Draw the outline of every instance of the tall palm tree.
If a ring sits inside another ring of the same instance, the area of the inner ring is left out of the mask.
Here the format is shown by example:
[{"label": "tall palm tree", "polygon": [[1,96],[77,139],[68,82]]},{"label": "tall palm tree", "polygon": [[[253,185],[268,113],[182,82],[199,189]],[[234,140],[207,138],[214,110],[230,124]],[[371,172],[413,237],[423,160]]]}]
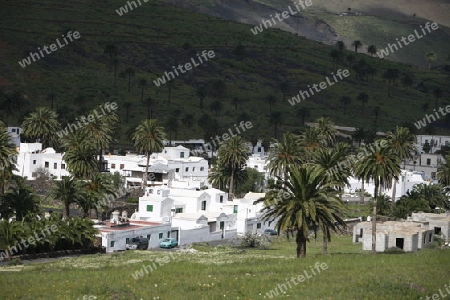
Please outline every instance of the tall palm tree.
[{"label": "tall palm tree", "polygon": [[361,41],[357,40],[355,40],[352,44],[352,45],[354,48],[355,53],[357,53],[358,49],[363,45]]},{"label": "tall palm tree", "polygon": [[445,186],[450,186],[450,155],[447,155],[445,158],[443,164],[441,161],[441,163],[437,170],[437,178],[441,184],[442,184]]},{"label": "tall palm tree", "polygon": [[149,97],[145,102],[147,107],[147,119],[153,119],[153,111],[156,105],[156,100],[153,98]]},{"label": "tall palm tree", "polygon": [[279,87],[282,94],[282,101],[284,102],[286,98],[286,96],[290,91],[291,88],[289,83],[288,81],[284,81],[280,83]]},{"label": "tall palm tree", "polygon": [[372,252],[376,254],[376,229],[377,207],[377,200],[381,188],[391,188],[393,179],[398,180],[398,176],[400,173],[399,159],[397,155],[393,153],[392,148],[387,146],[383,148],[380,143],[378,147],[373,147],[367,156],[363,159],[358,161],[354,169],[355,176],[366,181],[373,180],[375,185],[373,201],[372,224]]},{"label": "tall palm tree", "polygon": [[145,102],[144,101],[144,91],[148,84],[146,79],[142,78],[138,81],[138,86],[141,87],[141,103]]},{"label": "tall palm tree", "polygon": [[199,98],[200,102],[199,106],[202,110],[204,104],[204,100],[208,94],[208,90],[206,86],[205,85],[201,85],[197,87],[196,92],[196,93]]},{"label": "tall palm tree", "polygon": [[125,71],[125,73],[128,78],[128,92],[130,92],[131,86],[131,78],[135,76],[135,70],[132,68],[127,68]]},{"label": "tall palm tree", "polygon": [[361,101],[362,107],[362,114],[364,114],[364,105],[369,101],[369,97],[367,93],[363,92],[362,92],[360,93],[359,93],[356,99],[359,101]]},{"label": "tall palm tree", "polygon": [[234,136],[227,140],[219,147],[218,154],[218,158],[223,165],[229,167],[231,170],[231,174],[229,188],[229,197],[231,201],[233,198],[234,179],[236,175],[236,172],[244,166],[248,158],[249,149],[246,143],[241,136]]},{"label": "tall palm tree", "polygon": [[339,198],[336,196],[337,192],[329,184],[324,181],[324,170],[312,165],[306,165],[306,166],[290,168],[286,179],[279,178],[266,194],[264,198],[257,200],[256,203],[262,202],[265,204],[262,211],[264,220],[277,221],[276,229],[280,232],[292,227],[297,230],[296,242],[297,246],[296,252],[297,258],[306,257],[306,242],[309,241],[309,227],[316,228],[317,223],[324,231],[327,241],[329,237],[329,230],[335,229],[334,224],[341,213],[342,209]]},{"label": "tall palm tree", "polygon": [[164,146],[163,141],[166,137],[163,127],[159,126],[157,119],[148,119],[143,121],[136,127],[135,131],[132,136],[132,140],[134,141],[134,145],[137,150],[145,154],[147,159],[146,162],[145,172],[143,176],[143,180],[141,188],[147,187],[147,182],[149,163],[151,154],[155,152],[161,152]]},{"label": "tall palm tree", "polygon": [[356,58],[354,54],[351,53],[347,55],[346,58],[346,59],[349,64],[349,69],[348,69],[350,72],[351,73],[353,63],[355,62]]},{"label": "tall palm tree", "polygon": [[55,112],[47,108],[39,107],[34,112],[30,113],[30,115],[26,117],[21,126],[23,130],[23,134],[27,137],[33,139],[38,140],[42,143],[44,148],[51,146],[56,147],[57,145],[56,133],[60,128],[60,124],[57,120],[58,116]]},{"label": "tall palm tree", "polygon": [[268,160],[268,165],[267,165],[270,175],[278,176],[282,178],[286,178],[286,173],[289,169],[291,167],[301,163],[301,154],[298,141],[298,137],[288,131],[287,133],[283,134],[281,141],[273,140],[274,145],[275,144],[274,148],[269,151]]},{"label": "tall palm tree", "polygon": [[397,78],[399,78],[400,74],[400,73],[398,69],[394,69],[390,68],[386,70],[385,71],[383,74],[383,78],[388,80],[388,97],[391,97],[392,95],[391,89]]},{"label": "tall palm tree", "polygon": [[302,107],[298,109],[296,115],[297,117],[301,117],[301,123],[304,127],[306,119],[306,118],[310,116],[310,110],[306,107]]},{"label": "tall palm tree", "polygon": [[376,54],[377,50],[376,46],[374,45],[369,45],[367,49],[367,53],[368,53],[372,56]]},{"label": "tall palm tree", "polygon": [[313,127],[309,127],[304,130],[300,135],[299,142],[300,140],[300,145],[305,148],[308,152],[311,152],[325,145],[325,141],[323,137],[319,128]]},{"label": "tall palm tree", "polygon": [[73,148],[66,151],[63,155],[63,159],[67,164],[67,169],[71,174],[77,178],[88,178],[94,173],[98,171],[98,165],[96,157],[96,150],[93,145],[85,142],[81,144],[76,148]]},{"label": "tall palm tree", "polygon": [[[397,155],[399,159],[405,163],[405,159],[413,159],[416,151],[415,145],[417,141],[415,135],[411,133],[409,129],[405,127],[399,127],[397,126],[393,132],[388,132],[386,138],[389,142],[391,148],[395,155]],[[391,199],[395,202],[396,198],[396,182],[394,182],[393,187],[392,195]]]},{"label": "tall palm tree", "polygon": [[426,54],[426,58],[428,62],[428,66],[430,70],[431,68],[431,63],[435,60],[436,60],[437,57],[435,53],[434,52],[430,52]]},{"label": "tall palm tree", "polygon": [[108,180],[109,179],[100,173],[96,173],[91,177],[90,181],[86,182],[84,186],[86,193],[86,197],[81,199],[81,202],[77,202],[83,209],[84,216],[87,217],[91,209],[95,209],[98,214],[98,209],[105,208],[109,204],[105,199],[109,197],[117,197],[117,192],[112,182]]},{"label": "tall palm tree", "polygon": [[274,105],[275,105],[277,101],[276,97],[272,94],[266,97],[266,101],[269,105],[269,115],[272,111],[272,109]]},{"label": "tall palm tree", "polygon": [[126,123],[130,122],[129,121],[129,114],[132,107],[132,103],[128,101],[127,100],[124,104],[124,106],[126,114]]},{"label": "tall palm tree", "polygon": [[81,202],[84,197],[86,196],[81,185],[79,181],[77,181],[74,177],[64,176],[61,181],[56,181],[55,184],[50,191],[49,196],[53,199],[61,201],[64,205],[64,211],[63,216],[68,218],[70,215],[70,204],[75,203]]},{"label": "tall palm tree", "polygon": [[171,117],[170,115],[166,122],[165,127],[169,133],[169,143],[171,146],[172,138],[172,133],[174,133],[175,137],[176,140],[177,136],[177,135],[179,127],[179,122],[177,116],[173,115]]},{"label": "tall palm tree", "polygon": [[325,140],[327,145],[330,146],[334,144],[337,132],[334,122],[329,118],[323,117],[319,117],[316,121],[318,124],[318,129],[320,134]]},{"label": "tall palm tree", "polygon": [[342,51],[346,49],[346,47],[343,41],[338,41],[337,40],[336,45],[339,51]]},{"label": "tall palm tree", "polygon": [[277,139],[278,135],[278,126],[281,125],[282,117],[282,113],[278,111],[275,111],[270,114],[269,123],[273,125],[274,127],[274,138]]},{"label": "tall palm tree", "polygon": [[436,87],[432,92],[435,97],[435,108],[437,111],[438,107],[438,103],[440,96],[441,98],[443,93],[442,90],[438,87]]},{"label": "tall palm tree", "polygon": [[360,128],[356,128],[356,129],[352,134],[352,139],[357,141],[358,142],[358,146],[361,146],[361,143],[365,136],[365,132],[364,128],[358,127]]}]

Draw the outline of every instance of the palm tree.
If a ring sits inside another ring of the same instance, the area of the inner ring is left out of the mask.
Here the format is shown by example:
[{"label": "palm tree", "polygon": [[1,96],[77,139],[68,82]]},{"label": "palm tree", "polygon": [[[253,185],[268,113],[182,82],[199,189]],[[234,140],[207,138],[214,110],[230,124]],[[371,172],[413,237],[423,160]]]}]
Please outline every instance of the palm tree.
[{"label": "palm tree", "polygon": [[107,44],[104,49],[104,53],[110,54],[109,55],[110,60],[113,60],[117,55],[118,50],[116,46],[113,44]]},{"label": "palm tree", "polygon": [[392,69],[390,68],[384,71],[383,78],[388,80],[388,95],[389,97],[392,96],[391,92],[391,88],[395,82],[396,79],[399,78],[399,70],[397,69]]},{"label": "palm tree", "polygon": [[426,54],[426,58],[428,62],[429,66],[428,64],[429,69],[431,69],[431,63],[436,60],[437,56],[434,52],[430,52]]},{"label": "palm tree", "polygon": [[281,82],[279,86],[280,90],[282,93],[282,101],[284,102],[286,98],[286,95],[290,92],[290,88],[291,88],[289,83],[288,81],[285,81]]},{"label": "palm tree", "polygon": [[[406,159],[413,159],[416,151],[415,145],[417,141],[415,135],[411,133],[409,129],[405,127],[399,127],[397,126],[394,132],[388,132],[386,137],[394,154],[398,156],[399,160],[405,162]],[[393,187],[392,195],[391,199],[395,202],[396,198],[396,182],[394,182]]]},{"label": "palm tree", "polygon": [[347,55],[346,58],[346,59],[349,64],[349,69],[348,69],[350,72],[351,73],[353,63],[355,62],[356,58],[354,54],[351,53]]},{"label": "palm tree", "polygon": [[341,104],[342,102],[343,108],[343,112],[345,116],[347,109],[347,108],[350,104],[351,102],[351,98],[348,96],[342,96],[340,99]]},{"label": "palm tree", "polygon": [[352,133],[352,139],[357,141],[358,142],[358,146],[361,146],[361,143],[365,136],[365,132],[364,128],[360,127],[359,128],[355,128],[357,129]]},{"label": "palm tree", "polygon": [[166,137],[163,127],[159,126],[157,119],[149,119],[141,122],[141,124],[136,127],[135,131],[132,136],[134,143],[135,148],[140,152],[144,152],[147,158],[145,172],[143,176],[143,180],[141,188],[147,187],[147,182],[149,163],[151,154],[155,152],[161,152],[164,146],[163,141]]},{"label": "palm tree", "polygon": [[382,108],[378,105],[374,107],[373,112],[375,117],[374,122],[374,128],[378,127],[377,126],[378,119],[381,109]]},{"label": "palm tree", "polygon": [[96,150],[93,144],[85,142],[75,148],[69,149],[63,154],[63,159],[67,164],[67,170],[73,175],[77,178],[88,178],[94,173],[98,170],[98,164],[96,158]]},{"label": "palm tree", "polygon": [[54,108],[54,100],[56,96],[57,95],[53,92],[51,92],[47,94],[47,99],[50,100],[51,105],[50,108],[52,111]]},{"label": "palm tree", "polygon": [[301,123],[304,127],[306,119],[306,118],[310,116],[310,110],[306,107],[302,107],[298,109],[296,115],[297,117],[301,117]]},{"label": "palm tree", "polygon": [[238,97],[233,97],[231,101],[233,106],[234,106],[235,110],[239,109],[238,108],[238,105],[241,101],[242,100]]},{"label": "palm tree", "polygon": [[326,143],[326,144],[330,146],[334,144],[337,132],[334,122],[330,119],[325,117],[321,117],[316,120],[318,124],[318,129],[321,136],[325,139]]},{"label": "palm tree", "polygon": [[128,76],[128,92],[130,92],[131,86],[131,78],[135,76],[135,72],[133,68],[127,68],[125,71],[126,76]]},{"label": "palm tree", "polygon": [[61,201],[64,205],[64,212],[63,216],[68,218],[70,215],[70,204],[75,203],[81,202],[84,197],[86,196],[80,183],[74,177],[64,176],[61,181],[56,181],[55,184],[50,191],[49,196],[54,199]]},{"label": "palm tree", "polygon": [[129,114],[132,107],[132,103],[128,101],[127,100],[124,104],[124,106],[126,114],[126,123],[130,122],[129,121]]},{"label": "palm tree", "polygon": [[14,143],[12,142],[11,137],[8,133],[2,122],[0,120],[0,174],[1,194],[4,194],[6,185],[8,180],[12,177],[13,173],[12,172],[15,168],[15,164],[17,152],[16,152]]},{"label": "palm tree", "polygon": [[39,107],[27,117],[26,117],[21,126],[23,130],[23,134],[27,137],[33,139],[42,143],[44,148],[51,146],[57,146],[57,141],[55,133],[60,129],[60,124],[57,120],[58,116],[55,112],[49,109],[43,107]]},{"label": "palm tree", "polygon": [[332,59],[333,65],[333,70],[336,70],[336,67],[337,65],[340,61],[344,53],[336,49],[331,49],[330,53],[329,54]]},{"label": "palm tree", "polygon": [[359,48],[363,45],[361,41],[357,40],[355,40],[352,44],[353,48],[354,46],[355,53],[357,53],[358,49]]},{"label": "palm tree", "polygon": [[362,114],[364,114],[364,105],[368,102],[369,98],[368,94],[364,93],[366,92],[363,92],[359,93],[356,99],[359,101],[361,101],[362,107]]},{"label": "palm tree", "polygon": [[266,101],[269,105],[269,113],[270,115],[272,111],[272,107],[276,104],[277,100],[275,96],[271,94],[266,97]]},{"label": "palm tree", "polygon": [[200,102],[199,106],[200,106],[201,110],[203,108],[204,100],[206,97],[208,93],[208,90],[206,86],[205,85],[201,85],[197,87],[196,93],[199,98]]},{"label": "palm tree", "polygon": [[86,192],[86,197],[81,199],[81,202],[77,203],[83,208],[84,216],[87,217],[91,209],[95,209],[98,214],[98,209],[107,207],[108,203],[107,204],[106,198],[111,197],[117,197],[116,189],[111,181],[107,180],[109,179],[102,174],[96,173],[91,178],[89,182],[86,182],[84,187]]},{"label": "palm tree", "polygon": [[346,47],[343,41],[338,41],[337,40],[336,45],[339,51],[342,51],[346,49]]},{"label": "palm tree", "polygon": [[368,53],[372,56],[376,54],[377,50],[376,46],[374,45],[370,45],[369,47],[368,45],[367,53]]},{"label": "palm tree", "polygon": [[18,180],[16,185],[10,187],[8,192],[0,197],[2,217],[7,219],[15,214],[16,221],[22,221],[25,215],[29,213],[39,213],[39,205],[40,197],[33,193],[30,187],[26,186],[24,179]]},{"label": "palm tree", "polygon": [[399,160],[398,156],[394,154],[391,147],[382,147],[380,142],[380,146],[372,148],[368,155],[366,155],[364,160],[359,160],[354,169],[355,176],[366,181],[373,180],[375,185],[373,201],[372,224],[372,252],[376,254],[376,229],[377,207],[377,200],[381,188],[391,188],[393,179],[398,180],[398,176],[400,172]]},{"label": "palm tree", "polygon": [[215,114],[217,117],[219,113],[222,109],[222,104],[219,100],[215,100],[217,101],[212,102],[210,106],[210,109],[215,112]]},{"label": "palm tree", "polygon": [[274,148],[269,151],[268,159],[268,163],[267,167],[269,171],[271,176],[278,176],[282,178],[286,178],[286,174],[290,167],[294,166],[301,163],[301,158],[299,145],[298,141],[298,137],[288,131],[287,133],[283,134],[281,141],[273,140]]},{"label": "palm tree", "polygon": [[114,67],[114,80],[113,84],[114,88],[116,86],[117,70],[120,63],[119,59],[115,58],[112,59],[112,64]]},{"label": "palm tree", "polygon": [[144,101],[144,91],[147,86],[148,85],[147,80],[142,78],[142,79],[139,80],[138,85],[139,86],[141,87],[141,103],[145,102]]},{"label": "palm tree", "polygon": [[165,126],[167,127],[164,127],[168,130],[169,134],[169,143],[171,146],[172,137],[172,133],[176,134],[175,135],[175,140],[176,138],[179,126],[178,118],[175,116],[170,116],[167,120]]},{"label": "palm tree", "polygon": [[229,197],[231,201],[233,197],[234,179],[236,175],[236,172],[244,166],[248,158],[248,154],[249,150],[247,145],[245,141],[239,136],[234,136],[227,140],[219,147],[218,154],[218,158],[222,165],[231,168],[231,174],[229,186]]},{"label": "palm tree", "polygon": [[281,125],[282,117],[282,116],[281,112],[277,111],[275,111],[270,114],[270,116],[269,123],[273,125],[274,127],[274,138],[277,139],[278,133],[278,126]]},{"label": "palm tree", "polygon": [[442,91],[439,87],[436,87],[432,92],[435,97],[435,108],[437,111],[438,107],[438,101],[440,97],[442,97],[443,92]]},{"label": "palm tree", "polygon": [[441,184],[445,185],[446,186],[450,186],[450,155],[447,155],[443,163],[441,163],[437,170],[437,178]]},{"label": "palm tree", "polygon": [[147,107],[147,119],[152,119],[153,117],[153,110],[156,105],[156,100],[153,98],[149,97],[145,102]]},{"label": "palm tree", "polygon": [[304,130],[300,135],[299,142],[300,140],[300,145],[306,149],[308,154],[309,153],[325,145],[325,141],[319,129],[320,128],[313,127],[309,127]]},{"label": "palm tree", "polygon": [[324,230],[325,241],[330,239],[329,230],[336,230],[335,222],[341,222],[340,217],[342,210],[342,203],[336,195],[337,191],[332,188],[324,180],[324,170],[313,165],[306,165],[306,166],[291,168],[287,174],[287,178],[283,179],[279,177],[277,181],[266,194],[264,198],[259,199],[256,203],[262,202],[265,204],[262,211],[264,220],[272,221],[277,220],[276,228],[279,232],[294,227],[297,231],[296,241],[297,247],[296,252],[297,258],[306,257],[306,242],[309,241],[309,228],[318,225]]}]

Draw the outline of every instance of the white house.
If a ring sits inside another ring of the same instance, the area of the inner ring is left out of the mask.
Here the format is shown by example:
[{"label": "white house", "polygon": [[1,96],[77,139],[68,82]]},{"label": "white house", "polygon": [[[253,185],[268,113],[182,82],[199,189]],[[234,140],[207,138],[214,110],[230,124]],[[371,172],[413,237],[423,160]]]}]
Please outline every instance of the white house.
[{"label": "white house", "polygon": [[7,127],[7,131],[9,134],[11,138],[12,143],[17,147],[19,147],[21,142],[20,141],[20,136],[22,132],[22,129],[19,127]]},{"label": "white house", "polygon": [[450,136],[432,135],[417,135],[416,138],[417,138],[417,142],[416,146],[418,153],[424,153],[423,148],[424,145],[428,143],[430,145],[431,149],[430,148],[430,153],[434,153],[438,150],[440,150],[442,146],[450,146]]}]

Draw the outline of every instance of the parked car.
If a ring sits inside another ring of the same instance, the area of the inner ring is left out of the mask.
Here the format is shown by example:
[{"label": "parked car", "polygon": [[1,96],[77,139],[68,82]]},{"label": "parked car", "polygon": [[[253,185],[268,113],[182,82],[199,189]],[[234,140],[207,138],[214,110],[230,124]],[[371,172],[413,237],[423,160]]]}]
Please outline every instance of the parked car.
[{"label": "parked car", "polygon": [[270,229],[266,229],[264,232],[265,235],[278,235],[278,232],[276,230]]},{"label": "parked car", "polygon": [[177,239],[173,238],[165,238],[160,244],[160,248],[171,248],[176,247],[178,246],[178,242]]},{"label": "parked car", "polygon": [[137,250],[141,249],[144,250],[148,249],[149,244],[149,240],[147,238],[139,237],[135,237],[137,238],[132,238],[126,245],[126,249],[129,250]]}]

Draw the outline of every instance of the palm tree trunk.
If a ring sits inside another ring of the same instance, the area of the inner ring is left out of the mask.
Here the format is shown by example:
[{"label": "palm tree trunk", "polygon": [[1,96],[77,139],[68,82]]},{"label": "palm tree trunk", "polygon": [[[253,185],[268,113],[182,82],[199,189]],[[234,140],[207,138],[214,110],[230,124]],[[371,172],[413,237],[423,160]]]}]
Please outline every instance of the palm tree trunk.
[{"label": "palm tree trunk", "polygon": [[377,207],[377,201],[379,184],[378,179],[375,179],[375,188],[373,204],[372,223],[372,253],[375,254],[376,254],[376,227]]},{"label": "palm tree trunk", "polygon": [[297,241],[297,258],[302,258],[306,257],[306,240],[304,236],[303,235],[303,229],[302,231],[299,227],[297,230],[296,243]]},{"label": "palm tree trunk", "polygon": [[397,181],[394,179],[392,194],[392,199],[393,203],[395,203],[396,191],[396,187]]},{"label": "palm tree trunk", "polygon": [[145,171],[143,179],[143,182],[141,188],[144,190],[145,187],[147,187],[147,183],[148,169],[150,157],[151,153],[147,153],[147,159],[146,164]]},{"label": "palm tree trunk", "polygon": [[328,244],[328,234],[325,229],[325,228],[322,229],[323,237],[323,241],[322,254],[327,254]]},{"label": "palm tree trunk", "polygon": [[64,205],[65,207],[64,212],[64,216],[62,217],[66,218],[69,218],[70,216],[70,203],[67,201],[65,201]]},{"label": "palm tree trunk", "polygon": [[234,178],[235,168],[233,165],[232,169],[231,178],[230,177],[229,193],[229,199],[228,199],[229,201],[233,200],[233,192]]},{"label": "palm tree trunk", "polygon": [[364,179],[362,179],[361,187],[360,196],[360,203],[364,203],[364,191],[365,193],[364,188]]}]

